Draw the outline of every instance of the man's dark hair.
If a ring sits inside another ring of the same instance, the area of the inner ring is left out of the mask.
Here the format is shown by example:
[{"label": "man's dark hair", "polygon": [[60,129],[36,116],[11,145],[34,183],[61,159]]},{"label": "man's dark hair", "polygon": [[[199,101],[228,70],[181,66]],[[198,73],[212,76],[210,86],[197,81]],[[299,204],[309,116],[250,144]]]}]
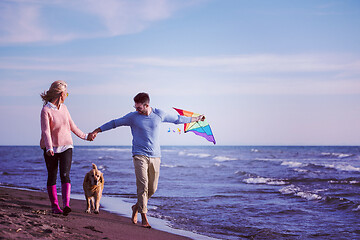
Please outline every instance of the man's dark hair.
[{"label": "man's dark hair", "polygon": [[148,94],[143,92],[142,93],[138,93],[134,98],[134,101],[135,103],[148,104],[150,103],[150,98]]}]

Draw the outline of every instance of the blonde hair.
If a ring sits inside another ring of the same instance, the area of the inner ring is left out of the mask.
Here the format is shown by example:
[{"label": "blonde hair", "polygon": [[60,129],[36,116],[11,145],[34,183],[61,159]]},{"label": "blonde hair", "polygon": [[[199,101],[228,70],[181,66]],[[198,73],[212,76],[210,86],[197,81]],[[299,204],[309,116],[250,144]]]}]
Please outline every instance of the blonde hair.
[{"label": "blonde hair", "polygon": [[52,83],[48,91],[41,93],[40,95],[43,101],[44,105],[50,102],[54,99],[58,98],[67,88],[67,84],[65,81],[59,80]]}]

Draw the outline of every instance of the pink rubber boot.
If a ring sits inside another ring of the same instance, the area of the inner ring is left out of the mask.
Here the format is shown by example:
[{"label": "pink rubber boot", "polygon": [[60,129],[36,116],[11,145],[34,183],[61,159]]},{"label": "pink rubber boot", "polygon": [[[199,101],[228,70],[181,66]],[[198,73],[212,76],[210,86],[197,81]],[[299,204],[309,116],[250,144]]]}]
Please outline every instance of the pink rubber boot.
[{"label": "pink rubber boot", "polygon": [[60,208],[58,204],[58,199],[56,185],[51,185],[53,186],[47,186],[47,189],[50,201],[51,202],[52,212],[56,214],[62,214],[63,212]]},{"label": "pink rubber boot", "polygon": [[63,207],[63,215],[67,216],[71,211],[71,209],[69,205],[70,200],[71,184],[69,183],[66,183],[62,184],[62,193]]}]

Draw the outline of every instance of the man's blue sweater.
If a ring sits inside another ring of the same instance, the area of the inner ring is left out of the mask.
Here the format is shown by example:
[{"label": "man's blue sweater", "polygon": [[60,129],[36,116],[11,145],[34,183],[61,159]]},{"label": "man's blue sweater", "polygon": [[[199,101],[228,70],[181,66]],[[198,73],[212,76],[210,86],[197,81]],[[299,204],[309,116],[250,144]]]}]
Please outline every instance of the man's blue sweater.
[{"label": "man's blue sweater", "polygon": [[137,112],[132,112],[122,117],[108,122],[101,126],[100,128],[102,132],[121,126],[130,126],[133,137],[132,144],[132,155],[144,155],[148,157],[160,157],[161,155],[159,139],[160,129],[160,122],[167,122],[177,124],[191,123],[191,117],[187,117],[178,115],[170,115],[159,109],[152,108],[151,114],[147,116],[141,114]]}]

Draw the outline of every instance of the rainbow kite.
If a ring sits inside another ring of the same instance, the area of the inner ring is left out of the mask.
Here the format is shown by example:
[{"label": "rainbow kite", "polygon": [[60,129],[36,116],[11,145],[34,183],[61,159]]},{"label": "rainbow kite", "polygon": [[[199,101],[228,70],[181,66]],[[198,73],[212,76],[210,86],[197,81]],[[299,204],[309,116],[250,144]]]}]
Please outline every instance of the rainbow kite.
[{"label": "rainbow kite", "polygon": [[[205,119],[204,121],[200,121],[189,123],[184,124],[184,133],[191,131],[195,133],[195,134],[203,137],[207,139],[207,140],[216,144],[212,131],[209,124],[208,124]],[[188,111],[180,109],[174,108],[179,114],[183,116],[194,117],[200,116],[200,114],[195,113]]]}]

